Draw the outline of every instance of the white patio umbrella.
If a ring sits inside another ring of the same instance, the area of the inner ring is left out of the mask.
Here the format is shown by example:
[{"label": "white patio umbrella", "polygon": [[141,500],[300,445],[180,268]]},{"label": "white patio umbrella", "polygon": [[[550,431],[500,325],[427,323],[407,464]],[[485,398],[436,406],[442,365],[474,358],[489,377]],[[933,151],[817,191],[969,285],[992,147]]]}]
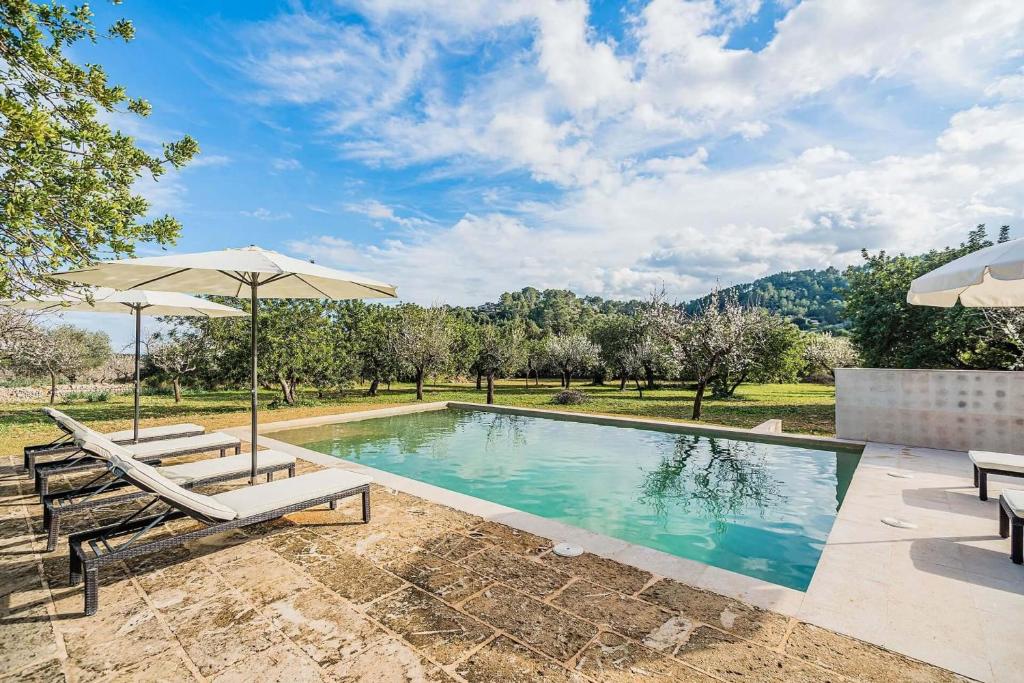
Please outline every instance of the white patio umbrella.
[{"label": "white patio umbrella", "polygon": [[235,297],[249,296],[251,303],[251,432],[252,466],[250,483],[255,483],[257,464],[258,387],[257,364],[258,302],[261,298],[343,299],[366,298],[392,298],[398,296],[394,286],[287,256],[252,245],[246,248],[101,262],[91,267],[54,274],[53,277],[79,283],[129,290],[146,288],[164,291],[227,295]]},{"label": "white patio umbrella", "polygon": [[951,307],[959,300],[962,305],[969,307],[1013,307],[1024,306],[1024,237],[987,247],[950,262],[913,280],[906,300],[911,304],[944,307]]},{"label": "white patio umbrella", "polygon": [[151,316],[229,317],[246,315],[244,311],[188,295],[174,292],[137,290],[133,291],[117,291],[109,288],[81,289],[75,288],[60,294],[22,300],[0,300],[0,306],[22,310],[32,310],[46,312],[61,312],[66,311],[104,313],[132,313],[135,319],[134,370],[135,381],[134,395],[133,444],[138,442],[140,416],[140,386],[141,318],[143,314]]}]

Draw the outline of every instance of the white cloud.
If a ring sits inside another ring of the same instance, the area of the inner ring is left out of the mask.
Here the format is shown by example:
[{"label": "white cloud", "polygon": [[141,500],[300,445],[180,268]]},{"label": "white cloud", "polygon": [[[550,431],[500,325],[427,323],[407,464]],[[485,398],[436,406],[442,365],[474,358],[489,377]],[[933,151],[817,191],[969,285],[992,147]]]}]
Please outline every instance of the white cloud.
[{"label": "white cloud", "polygon": [[[759,0],[655,0],[630,8],[623,45],[593,32],[583,0],[457,3],[385,0],[346,3],[366,21],[341,27],[324,18],[298,14],[254,31],[246,65],[265,98],[316,106],[322,128],[335,136],[344,156],[385,169],[427,164],[431,173],[481,177],[523,172],[551,191],[541,201],[509,189],[480,189],[480,208],[445,228],[421,220],[411,199],[402,212],[372,200],[346,206],[396,230],[377,245],[361,246],[327,235],[293,247],[328,254],[338,264],[358,263],[423,300],[479,301],[523,284],[565,286],[599,294],[637,296],[662,283],[679,296],[700,295],[716,279],[729,284],[777,270],[853,262],[861,247],[918,250],[953,242],[974,222],[1020,218],[1024,192],[1019,161],[1024,148],[1021,72],[1024,2],[1004,0],[977,3],[958,0],[839,0],[794,4],[762,51],[727,49],[730,32],[758,13]],[[448,57],[491,56],[453,78],[445,71]],[[934,116],[916,117],[922,111],[947,113],[945,131]]]},{"label": "white cloud", "polygon": [[244,210],[239,212],[241,215],[263,221],[270,221],[285,220],[291,218],[291,214],[287,212],[275,212],[263,207],[261,207],[251,211]]},{"label": "white cloud", "polygon": [[274,158],[271,162],[271,167],[276,171],[294,171],[299,170],[303,167],[299,160],[292,158]]},{"label": "white cloud", "polygon": [[225,155],[205,154],[201,154],[191,160],[184,168],[189,169],[207,167],[216,167],[228,165],[232,161],[230,157]]}]

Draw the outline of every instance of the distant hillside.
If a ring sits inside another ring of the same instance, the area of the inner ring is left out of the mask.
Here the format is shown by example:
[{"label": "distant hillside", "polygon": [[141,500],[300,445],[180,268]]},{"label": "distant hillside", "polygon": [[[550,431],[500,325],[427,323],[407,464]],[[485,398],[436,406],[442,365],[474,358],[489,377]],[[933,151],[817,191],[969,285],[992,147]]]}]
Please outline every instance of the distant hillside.
[{"label": "distant hillside", "polygon": [[[825,270],[809,270],[779,273],[744,284],[733,286],[724,291],[736,293],[742,303],[764,307],[790,319],[802,329],[833,330],[843,329],[847,324],[842,312],[842,293],[847,284],[841,272],[833,267]],[[586,326],[591,319],[601,314],[622,313],[629,314],[642,304],[639,300],[617,301],[594,296],[580,297],[568,290],[541,290],[528,286],[519,291],[503,293],[498,301],[474,307],[457,309],[461,314],[478,321],[500,322],[515,319],[526,321],[533,335],[546,331],[557,333],[570,332]],[[708,299],[704,297],[684,304],[691,312]]]},{"label": "distant hillside", "polygon": [[[848,325],[843,313],[843,292],[847,286],[847,280],[839,270],[831,267],[825,270],[808,270],[783,272],[761,278],[749,283],[737,285],[723,290],[723,292],[735,293],[743,304],[761,306],[788,318],[803,329],[842,329]],[[708,301],[708,296],[687,303],[687,310],[692,311]]]}]

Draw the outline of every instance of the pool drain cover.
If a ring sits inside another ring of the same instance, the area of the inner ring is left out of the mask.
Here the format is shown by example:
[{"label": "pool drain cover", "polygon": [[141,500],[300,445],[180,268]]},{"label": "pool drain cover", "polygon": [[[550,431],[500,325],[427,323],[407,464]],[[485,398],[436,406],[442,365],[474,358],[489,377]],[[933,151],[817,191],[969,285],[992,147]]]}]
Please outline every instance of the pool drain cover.
[{"label": "pool drain cover", "polygon": [[577,557],[583,554],[583,548],[566,542],[562,542],[555,545],[553,549],[554,554],[564,557]]},{"label": "pool drain cover", "polygon": [[883,523],[897,528],[912,529],[916,529],[917,525],[916,524],[892,517],[887,517],[880,519]]},{"label": "pool drain cover", "polygon": [[909,479],[913,478],[913,475],[903,472],[891,471],[887,473],[889,477]]}]

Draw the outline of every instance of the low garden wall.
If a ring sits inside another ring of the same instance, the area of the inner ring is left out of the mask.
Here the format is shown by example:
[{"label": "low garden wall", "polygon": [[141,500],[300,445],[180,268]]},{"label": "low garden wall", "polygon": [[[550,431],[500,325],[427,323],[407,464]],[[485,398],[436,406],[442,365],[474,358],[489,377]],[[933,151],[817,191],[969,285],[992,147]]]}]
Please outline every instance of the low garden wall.
[{"label": "low garden wall", "polygon": [[[71,385],[65,384],[57,386],[57,401],[61,400],[69,394],[84,394],[105,392],[113,394],[125,394],[133,392],[134,384],[83,383]],[[0,387],[0,403],[48,402],[50,391],[49,386],[24,386],[22,387]]]},{"label": "low garden wall", "polygon": [[983,450],[1024,453],[1024,372],[1000,371],[908,370],[848,368],[836,370],[836,431],[839,438],[956,450]]}]

